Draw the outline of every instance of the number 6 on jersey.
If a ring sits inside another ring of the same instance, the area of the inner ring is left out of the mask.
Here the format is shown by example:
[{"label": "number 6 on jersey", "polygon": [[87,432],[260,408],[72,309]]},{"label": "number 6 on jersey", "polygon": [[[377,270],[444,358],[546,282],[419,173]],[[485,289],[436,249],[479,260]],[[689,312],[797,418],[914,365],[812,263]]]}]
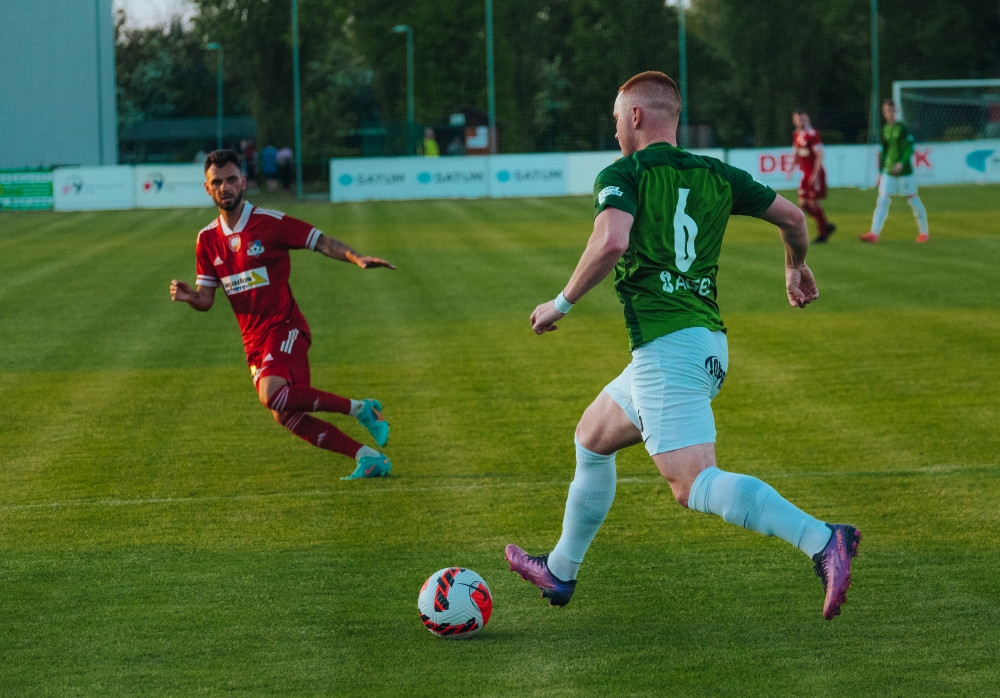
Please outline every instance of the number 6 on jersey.
[{"label": "number 6 on jersey", "polygon": [[687,214],[685,210],[690,189],[678,188],[678,201],[673,220],[674,232],[674,243],[676,267],[681,272],[687,272],[696,258],[695,239],[698,233],[698,226],[692,217]]}]

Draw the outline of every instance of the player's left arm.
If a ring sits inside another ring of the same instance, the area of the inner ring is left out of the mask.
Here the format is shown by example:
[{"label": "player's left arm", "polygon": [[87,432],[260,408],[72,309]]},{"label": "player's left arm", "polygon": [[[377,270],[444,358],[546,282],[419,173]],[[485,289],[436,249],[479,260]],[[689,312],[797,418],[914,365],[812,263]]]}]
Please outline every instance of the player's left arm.
[{"label": "player's left arm", "polygon": [[770,206],[758,217],[778,227],[785,247],[785,269],[787,298],[792,306],[802,308],[818,298],[819,294],[814,277],[805,260],[808,249],[808,231],[804,215],[799,208],[781,196],[776,196]]},{"label": "player's left arm", "polygon": [[814,185],[823,166],[824,156],[824,150],[822,142],[818,142],[813,145],[813,152],[814,158],[813,167],[810,179],[810,184]]},{"label": "player's left arm", "polygon": [[898,135],[900,142],[900,157],[893,169],[897,176],[901,173],[906,164],[910,163],[915,149],[914,137],[909,132],[905,125],[900,124]]},{"label": "player's left arm", "polygon": [[[631,228],[635,217],[628,212],[608,206],[595,219],[594,230],[571,278],[562,293],[563,299],[574,305],[588,292],[599,284],[613,269],[628,247]],[[556,309],[554,300],[537,306],[530,318],[533,331],[539,335],[558,329],[554,323],[566,315]]]},{"label": "player's left arm", "polygon": [[324,234],[320,234],[314,249],[329,258],[352,263],[364,269],[382,267],[392,269],[397,269],[394,265],[383,259],[375,257],[361,255],[345,243]]}]

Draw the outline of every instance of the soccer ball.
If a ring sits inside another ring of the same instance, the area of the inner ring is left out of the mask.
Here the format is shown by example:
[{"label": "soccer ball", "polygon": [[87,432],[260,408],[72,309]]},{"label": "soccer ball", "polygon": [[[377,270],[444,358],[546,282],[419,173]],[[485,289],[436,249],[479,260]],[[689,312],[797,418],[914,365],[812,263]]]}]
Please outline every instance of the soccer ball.
[{"label": "soccer ball", "polygon": [[451,639],[473,637],[488,623],[492,610],[492,596],[484,580],[474,571],[457,567],[441,569],[429,577],[422,586],[418,598],[418,606],[423,624],[435,635]]}]

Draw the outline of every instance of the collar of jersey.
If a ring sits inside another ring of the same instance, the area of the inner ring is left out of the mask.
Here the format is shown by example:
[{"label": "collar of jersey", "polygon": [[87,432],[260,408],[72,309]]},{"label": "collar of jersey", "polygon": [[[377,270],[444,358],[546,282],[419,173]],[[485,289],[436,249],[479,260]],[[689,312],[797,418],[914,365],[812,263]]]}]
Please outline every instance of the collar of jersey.
[{"label": "collar of jersey", "polygon": [[[648,144],[643,150],[651,148],[664,146],[669,148],[678,149],[680,147],[672,145],[668,142],[664,141],[658,141],[653,143]],[[641,152],[640,150],[636,152]]]},{"label": "collar of jersey", "polygon": [[244,229],[248,221],[254,206],[248,202],[246,202],[241,216],[233,230],[230,230],[225,219],[221,214],[219,217],[220,224],[223,232],[226,236],[241,233]]}]

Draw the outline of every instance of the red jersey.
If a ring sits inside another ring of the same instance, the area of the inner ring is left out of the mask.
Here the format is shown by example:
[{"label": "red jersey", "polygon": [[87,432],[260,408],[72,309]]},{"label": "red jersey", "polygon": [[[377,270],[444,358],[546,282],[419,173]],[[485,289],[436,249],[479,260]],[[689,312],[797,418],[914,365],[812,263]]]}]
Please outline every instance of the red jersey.
[{"label": "red jersey", "polygon": [[811,173],[814,166],[817,150],[822,149],[822,143],[819,132],[810,125],[802,129],[796,129],[793,134],[793,144],[802,172],[807,175]]},{"label": "red jersey", "polygon": [[289,249],[314,249],[322,233],[309,224],[278,211],[260,209],[246,202],[242,215],[232,231],[221,216],[199,232],[196,248],[197,285],[217,287],[222,286],[233,308],[240,327],[246,352],[249,356],[263,346],[270,333],[280,326],[290,322],[308,333],[309,328],[294,299],[289,284],[290,264]]}]

